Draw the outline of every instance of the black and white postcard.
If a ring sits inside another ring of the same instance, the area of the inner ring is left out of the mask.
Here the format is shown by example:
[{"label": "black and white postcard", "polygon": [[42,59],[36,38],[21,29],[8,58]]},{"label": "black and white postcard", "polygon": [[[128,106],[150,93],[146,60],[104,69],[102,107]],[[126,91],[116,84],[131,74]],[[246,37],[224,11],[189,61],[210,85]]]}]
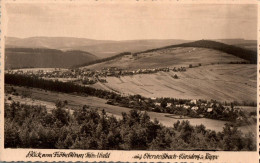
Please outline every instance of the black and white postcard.
[{"label": "black and white postcard", "polygon": [[34,1],[24,0],[1,0],[1,140],[0,161],[98,161],[161,162],[258,162],[258,129],[258,89],[258,28],[258,1],[227,0],[209,1],[140,0],[135,1],[95,0],[82,1],[78,0],[38,0]]}]

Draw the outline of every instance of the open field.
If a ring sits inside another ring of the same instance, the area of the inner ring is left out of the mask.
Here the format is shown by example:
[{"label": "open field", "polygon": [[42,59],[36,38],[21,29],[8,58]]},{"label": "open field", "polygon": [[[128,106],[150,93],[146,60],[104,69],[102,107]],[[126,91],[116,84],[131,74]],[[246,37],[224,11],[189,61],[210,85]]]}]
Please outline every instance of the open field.
[{"label": "open field", "polygon": [[[56,107],[54,102],[51,102],[39,100],[30,98],[26,98],[21,96],[17,96],[8,94],[5,94],[5,102],[6,104],[10,104],[14,101],[15,102],[20,102],[20,104],[33,105],[41,106],[45,106],[48,112],[52,112],[50,111],[56,108]],[[11,98],[11,100],[8,100],[8,98]]]},{"label": "open field", "polygon": [[197,65],[200,63],[203,65],[214,63],[225,63],[241,61],[245,61],[245,60],[226,53],[211,49],[202,48],[186,47],[178,47],[176,48],[171,48],[159,50],[152,52],[140,53],[135,56],[131,55],[126,55],[122,57],[117,58],[113,60],[92,65],[86,67],[88,68],[97,70],[101,69],[105,67],[114,67],[126,69],[137,69],[165,67],[178,67],[183,66],[188,68],[189,64]]},{"label": "open field", "polygon": [[[120,78],[114,77],[107,77],[106,79],[108,83],[97,83],[92,87],[119,92],[125,94],[139,94],[146,97],[167,97],[191,99],[212,99],[220,101],[236,101],[240,102],[247,101],[256,102],[257,88],[257,82],[256,77],[257,73],[257,69],[256,65],[246,64],[219,64],[214,65],[210,65],[193,68],[189,68],[186,72],[161,72],[154,74],[141,74],[130,76],[121,76]],[[179,79],[175,79],[171,76],[178,74]]]},{"label": "open field", "polygon": [[[100,112],[103,108],[108,114],[113,115],[117,118],[121,118],[121,113],[124,112],[129,112],[130,109],[128,108],[117,106],[110,105],[106,104],[106,100],[95,97],[89,96],[87,97],[68,94],[60,93],[55,92],[45,91],[38,89],[21,87],[13,86],[17,91],[20,95],[21,92],[30,92],[31,96],[31,98],[36,100],[39,101],[45,101],[50,107],[54,106],[56,101],[59,100],[67,100],[68,102],[68,107],[74,108],[76,109],[83,106],[84,105],[88,105],[92,108],[97,108]],[[209,129],[217,131],[222,131],[223,126],[227,122],[223,121],[215,120],[204,118],[188,118],[187,120],[189,120],[192,125],[198,125],[202,124],[206,126],[207,129]],[[161,123],[166,126],[172,126],[178,119],[169,117],[170,114],[164,113],[148,112],[149,116],[153,120],[156,118]],[[244,133],[251,131],[251,132],[256,133],[256,124],[255,124],[248,126],[244,126],[240,128]],[[179,119],[181,120],[185,120],[186,119]],[[45,105],[45,103],[42,104]]]}]

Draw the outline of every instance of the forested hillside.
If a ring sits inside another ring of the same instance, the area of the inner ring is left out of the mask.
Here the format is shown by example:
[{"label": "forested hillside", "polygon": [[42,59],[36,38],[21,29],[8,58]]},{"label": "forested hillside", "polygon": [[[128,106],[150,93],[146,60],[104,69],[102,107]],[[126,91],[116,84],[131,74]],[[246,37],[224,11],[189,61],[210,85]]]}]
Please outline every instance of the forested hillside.
[{"label": "forested hillside", "polygon": [[84,63],[87,63],[97,59],[98,58],[94,55],[87,52],[75,50],[71,51],[63,51],[55,49],[37,48],[36,49],[32,48],[6,48],[5,51],[5,68],[67,68],[76,65]]}]

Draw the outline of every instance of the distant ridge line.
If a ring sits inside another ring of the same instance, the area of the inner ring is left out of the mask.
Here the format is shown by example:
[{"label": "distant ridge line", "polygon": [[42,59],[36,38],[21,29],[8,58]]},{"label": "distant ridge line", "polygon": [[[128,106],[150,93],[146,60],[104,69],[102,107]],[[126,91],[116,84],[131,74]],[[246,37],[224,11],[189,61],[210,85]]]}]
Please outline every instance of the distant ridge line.
[{"label": "distant ridge line", "polygon": [[[203,48],[212,49],[227,53],[246,60],[250,62],[252,64],[256,64],[257,62],[257,52],[239,47],[233,45],[229,45],[224,43],[219,42],[210,40],[199,40],[197,41],[191,42],[174,45],[166,46],[159,48],[151,49],[134,53],[133,54],[137,55],[142,53],[146,53],[155,51],[160,50],[171,48],[180,47],[199,47]],[[91,65],[108,61],[115,59],[119,57],[123,57],[124,55],[128,55],[132,53],[130,52],[123,52],[111,57],[100,59],[84,64],[76,66],[73,67],[82,67]]]},{"label": "distant ridge line", "polygon": [[232,45],[230,45],[223,43],[215,41],[209,40],[199,40],[192,42],[179,44],[177,45],[172,45],[159,48],[152,49],[143,51],[141,52],[137,52],[136,54],[151,52],[159,50],[168,49],[166,48],[184,47],[198,47],[212,49],[221,51],[226,53],[231,54],[237,57],[250,61],[250,63],[255,64],[257,63],[257,52]]}]

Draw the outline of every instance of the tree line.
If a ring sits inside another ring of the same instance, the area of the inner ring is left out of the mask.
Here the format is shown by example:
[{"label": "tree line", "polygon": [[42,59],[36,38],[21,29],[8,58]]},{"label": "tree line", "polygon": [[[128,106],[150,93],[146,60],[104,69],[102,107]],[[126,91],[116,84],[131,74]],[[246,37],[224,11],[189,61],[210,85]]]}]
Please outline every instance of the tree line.
[{"label": "tree line", "polygon": [[234,126],[227,124],[223,127],[223,132],[217,132],[206,129],[204,125],[193,126],[187,121],[178,121],[170,127],[166,127],[160,124],[158,120],[151,120],[149,116],[146,112],[141,112],[134,109],[127,113],[122,113],[122,119],[117,119],[112,116],[107,115],[106,111],[98,112],[97,110],[91,109],[86,105],[80,109],[76,110],[71,114],[62,107],[64,106],[61,102],[57,103],[56,108],[51,111],[47,111],[46,107],[27,105],[14,102],[9,105],[5,104],[5,110],[4,115],[5,119],[4,134],[4,148],[28,148],[51,149],[88,149],[111,150],[213,150],[238,151],[242,150],[247,151],[252,151],[256,150],[256,138],[252,133],[244,134]]}]

